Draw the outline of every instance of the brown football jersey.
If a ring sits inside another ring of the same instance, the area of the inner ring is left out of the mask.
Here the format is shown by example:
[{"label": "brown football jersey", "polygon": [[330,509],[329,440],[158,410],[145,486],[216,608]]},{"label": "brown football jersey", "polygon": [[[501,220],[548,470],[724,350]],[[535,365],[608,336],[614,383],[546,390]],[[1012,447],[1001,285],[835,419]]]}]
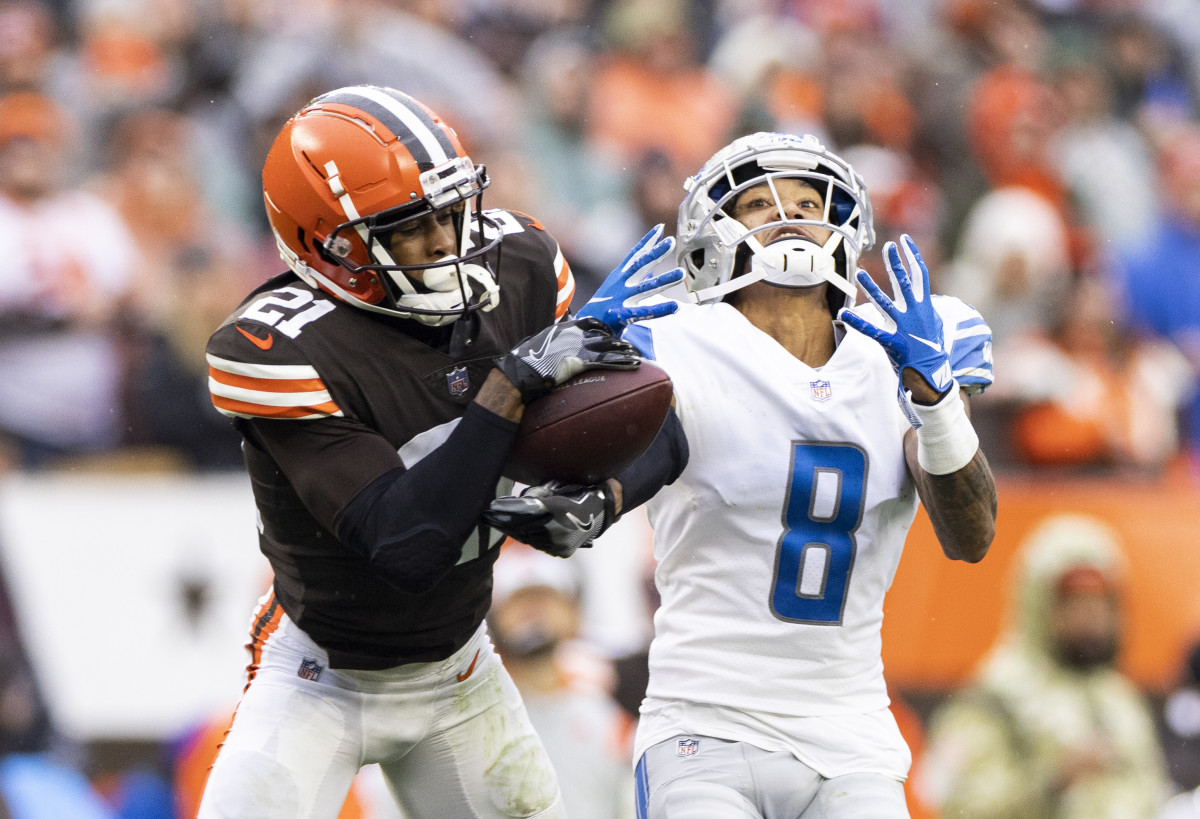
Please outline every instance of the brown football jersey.
[{"label": "brown football jersey", "polygon": [[[210,338],[207,350],[213,404],[238,425],[260,520],[260,546],[274,570],[275,595],[290,618],[329,652],[333,667],[384,668],[405,663],[447,658],[475,632],[490,604],[491,570],[502,536],[479,524],[463,545],[461,559],[427,594],[408,595],[382,581],[363,556],[342,545],[334,534],[338,514],[359,491],[389,470],[413,465],[445,440],[488,375],[494,358],[566,314],[574,288],[572,275],[555,241],[536,221],[516,212],[488,211],[507,234],[489,260],[500,287],[499,305],[481,314],[479,332],[465,354],[451,355],[445,342],[449,328],[433,328],[371,312],[334,299],[290,273],[276,277],[250,295]],[[510,490],[512,482],[501,480],[497,494]],[[466,479],[471,465],[460,464]]]}]

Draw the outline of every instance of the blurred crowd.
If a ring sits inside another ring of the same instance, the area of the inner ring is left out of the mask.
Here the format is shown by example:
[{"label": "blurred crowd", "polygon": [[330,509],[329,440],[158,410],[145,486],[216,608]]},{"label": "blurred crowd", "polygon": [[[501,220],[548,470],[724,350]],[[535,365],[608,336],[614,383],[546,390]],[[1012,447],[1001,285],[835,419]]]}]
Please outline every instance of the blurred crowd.
[{"label": "blurred crowd", "polygon": [[[1196,122],[1200,35],[1196,0],[557,0],[2,0],[0,8],[0,432],[5,465],[31,470],[78,459],[202,469],[237,467],[236,437],[208,406],[201,344],[249,286],[281,270],[262,213],[258,178],[266,145],[282,121],[320,91],[361,81],[401,87],[459,125],[472,157],[492,169],[487,203],[537,214],[560,240],[586,297],[649,224],[674,222],[682,180],[733,135],[759,129],[815,133],[849,159],[868,181],[882,240],[910,232],[935,271],[935,289],[964,298],[984,313],[994,330],[997,386],[978,403],[997,466],[1157,472],[1200,449],[1195,373],[1200,364],[1200,277],[1191,275],[1200,232],[1200,131]],[[885,281],[877,252],[864,262]]]},{"label": "blurred crowd", "polygon": [[[282,270],[262,212],[259,173],[267,145],[285,119],[319,92],[356,82],[395,86],[427,103],[458,127],[473,160],[487,164],[493,181],[484,203],[534,213],[559,240],[578,278],[580,304],[648,227],[660,221],[673,231],[683,179],[735,135],[760,129],[816,134],[852,163],[868,182],[880,241],[911,233],[932,269],[934,291],[959,296],[979,309],[993,327],[996,386],[972,403],[985,449],[998,469],[1156,475],[1200,457],[1200,0],[147,0],[0,0],[0,473],[97,464],[100,468],[238,469],[238,437],[209,405],[203,343],[252,286]],[[4,721],[5,744],[51,745],[43,713],[29,700],[23,735]],[[4,709],[27,686],[15,661],[4,672]],[[886,287],[881,257],[874,251],[862,263]]]}]

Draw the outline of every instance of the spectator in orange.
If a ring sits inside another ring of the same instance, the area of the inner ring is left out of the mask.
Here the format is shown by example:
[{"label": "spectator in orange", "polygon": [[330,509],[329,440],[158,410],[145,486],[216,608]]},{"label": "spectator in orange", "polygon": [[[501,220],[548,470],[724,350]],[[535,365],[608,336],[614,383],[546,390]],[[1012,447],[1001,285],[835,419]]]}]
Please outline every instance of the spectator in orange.
[{"label": "spectator in orange", "polygon": [[1012,443],[1023,460],[1033,465],[1084,468],[1119,468],[1160,472],[1179,451],[1178,414],[1194,386],[1188,361],[1175,347],[1162,340],[1137,338],[1127,332],[1110,292],[1098,281],[1084,278],[1073,288],[1048,339],[1029,340],[1008,352],[1009,387],[1021,402],[1014,419]]},{"label": "spectator in orange", "polygon": [[1048,146],[1057,126],[1056,100],[1052,89],[1030,70],[1012,65],[994,68],[980,79],[971,97],[967,114],[971,141],[975,156],[993,189],[1009,186],[1020,186],[1035,191],[1065,214],[1066,200],[1062,182],[1050,164]]},{"label": "spectator in orange", "polygon": [[696,60],[697,43],[688,22],[683,0],[617,0],[608,14],[608,29],[615,49],[597,69],[589,107],[590,137],[602,146],[611,146],[631,160],[655,150],[663,151],[685,167],[698,167],[725,142],[737,116],[737,106],[729,88]]}]

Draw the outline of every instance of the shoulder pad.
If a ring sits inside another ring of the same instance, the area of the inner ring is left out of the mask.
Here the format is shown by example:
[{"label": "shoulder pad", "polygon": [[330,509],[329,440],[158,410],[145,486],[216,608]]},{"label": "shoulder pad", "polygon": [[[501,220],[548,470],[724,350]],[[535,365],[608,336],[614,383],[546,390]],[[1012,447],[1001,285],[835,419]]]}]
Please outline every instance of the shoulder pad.
[{"label": "shoulder pad", "polygon": [[956,297],[940,295],[932,295],[932,303],[942,319],[944,340],[950,355],[953,375],[961,387],[969,393],[981,392],[994,382],[991,329],[977,310]]}]

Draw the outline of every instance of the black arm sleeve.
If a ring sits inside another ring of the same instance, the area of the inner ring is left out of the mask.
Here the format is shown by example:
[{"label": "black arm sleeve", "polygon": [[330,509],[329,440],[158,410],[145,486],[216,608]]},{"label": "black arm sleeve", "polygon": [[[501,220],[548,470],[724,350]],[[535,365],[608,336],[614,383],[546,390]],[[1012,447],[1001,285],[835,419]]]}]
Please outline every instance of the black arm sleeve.
[{"label": "black arm sleeve", "polygon": [[361,490],[343,509],[336,522],[336,535],[346,546],[364,555],[388,583],[412,595],[427,592],[456,564],[467,536],[478,526],[481,512],[492,500],[518,426],[472,403],[447,440],[410,469],[398,468],[384,473]]},{"label": "black arm sleeve", "polygon": [[642,455],[616,477],[622,488],[622,513],[643,504],[655,495],[661,487],[673,483],[686,467],[689,457],[689,448],[684,430],[673,407],[671,407],[663,424],[652,443]]}]

